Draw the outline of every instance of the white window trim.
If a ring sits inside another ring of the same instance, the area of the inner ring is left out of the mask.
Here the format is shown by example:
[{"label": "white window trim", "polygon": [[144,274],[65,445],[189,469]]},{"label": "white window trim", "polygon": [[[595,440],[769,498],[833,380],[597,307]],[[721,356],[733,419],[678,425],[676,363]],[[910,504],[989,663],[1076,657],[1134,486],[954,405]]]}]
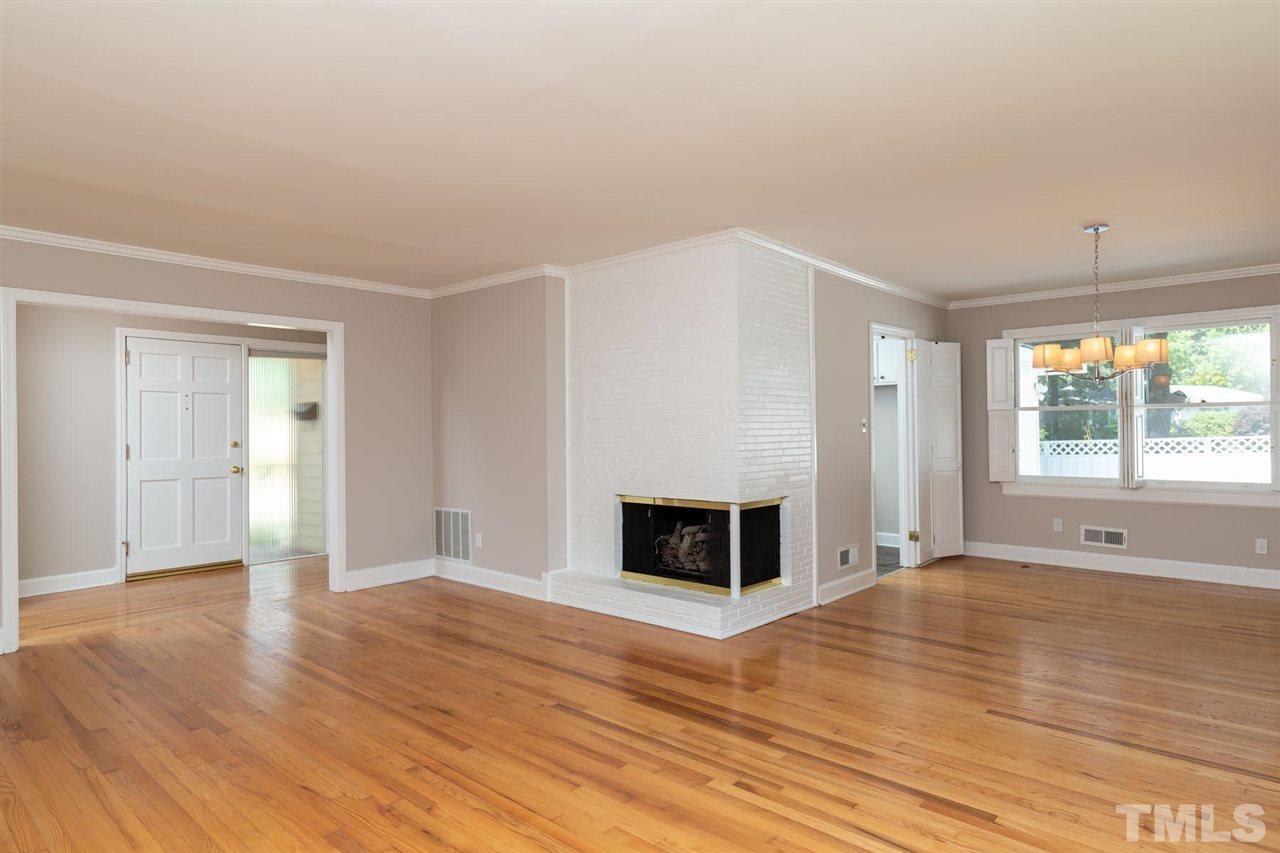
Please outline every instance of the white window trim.
[{"label": "white window trim", "polygon": [[[1268,402],[1272,415],[1272,482],[1258,484],[1204,483],[1189,481],[1144,481],[1136,488],[1123,488],[1116,479],[1068,478],[1016,475],[1014,481],[1001,483],[1004,495],[1158,503],[1256,507],[1280,507],[1280,442],[1280,305],[1260,306],[1169,315],[1107,320],[1106,325],[1123,329],[1156,327],[1161,331],[1245,322],[1269,322],[1271,331],[1271,394]],[[1069,337],[1092,332],[1092,322],[1004,330],[1002,337],[1014,341],[1035,338]],[[1015,358],[1015,410],[1019,410],[1018,363]],[[1015,465],[1020,457],[1016,448]]]},{"label": "white window trim", "polygon": [[1114,485],[1077,485],[1075,481],[1070,483],[1052,482],[1029,482],[1025,478],[1019,481],[1002,483],[1002,490],[1005,495],[1137,502],[1143,503],[1192,504],[1245,507],[1269,507],[1280,508],[1280,494],[1261,483],[1256,488],[1229,485],[1225,488],[1209,488],[1218,484],[1204,483],[1191,488],[1183,484],[1175,485],[1148,483],[1138,489],[1127,489]]}]

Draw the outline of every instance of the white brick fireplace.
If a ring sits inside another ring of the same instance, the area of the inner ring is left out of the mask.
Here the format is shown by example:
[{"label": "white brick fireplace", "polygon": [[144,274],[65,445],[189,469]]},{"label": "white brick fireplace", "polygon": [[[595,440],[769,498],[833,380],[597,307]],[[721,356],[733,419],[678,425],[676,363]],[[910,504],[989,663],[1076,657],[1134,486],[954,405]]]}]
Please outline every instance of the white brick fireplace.
[{"label": "white brick fireplace", "polygon": [[[731,232],[660,256],[642,252],[575,271],[568,293],[570,568],[550,574],[548,592],[551,601],[719,638],[738,633],[814,605],[813,500],[813,432],[809,272],[799,261]],[[736,598],[621,579],[617,521],[619,494],[738,504],[784,497],[782,584]]]}]

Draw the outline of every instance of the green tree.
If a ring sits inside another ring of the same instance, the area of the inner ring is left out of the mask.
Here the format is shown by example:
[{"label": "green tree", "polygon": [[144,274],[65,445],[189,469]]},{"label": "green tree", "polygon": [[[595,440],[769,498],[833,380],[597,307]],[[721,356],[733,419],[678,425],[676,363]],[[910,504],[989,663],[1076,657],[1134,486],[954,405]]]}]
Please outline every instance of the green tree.
[{"label": "green tree", "polygon": [[1203,409],[1192,412],[1173,426],[1172,434],[1176,436],[1227,436],[1233,434],[1237,416],[1235,412],[1229,411]]}]

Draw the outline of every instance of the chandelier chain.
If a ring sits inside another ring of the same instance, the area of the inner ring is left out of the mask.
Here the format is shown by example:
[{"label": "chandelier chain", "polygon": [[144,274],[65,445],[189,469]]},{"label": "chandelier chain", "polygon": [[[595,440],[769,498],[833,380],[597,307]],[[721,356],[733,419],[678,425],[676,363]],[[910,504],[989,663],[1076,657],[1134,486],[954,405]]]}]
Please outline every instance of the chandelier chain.
[{"label": "chandelier chain", "polygon": [[1099,271],[1099,256],[1100,230],[1094,229],[1094,240],[1093,276],[1094,284],[1094,321],[1093,325],[1095,337],[1100,336],[1100,294]]}]

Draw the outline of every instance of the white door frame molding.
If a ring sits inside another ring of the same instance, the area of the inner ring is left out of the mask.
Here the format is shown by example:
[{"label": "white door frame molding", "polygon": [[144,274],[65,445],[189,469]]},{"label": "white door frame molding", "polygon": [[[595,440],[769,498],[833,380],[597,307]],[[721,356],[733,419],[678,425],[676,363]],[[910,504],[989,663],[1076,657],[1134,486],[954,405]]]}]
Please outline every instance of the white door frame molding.
[{"label": "white door frame molding", "polygon": [[[237,345],[241,350],[242,415],[240,432],[247,475],[250,444],[248,399],[249,395],[248,371],[250,350],[256,348],[278,353],[295,353],[311,355],[326,355],[327,347],[323,344],[241,336],[230,336],[125,327],[115,327],[116,384],[116,448],[122,448],[127,442],[126,421],[127,399],[127,370],[124,359],[127,338],[137,338]],[[127,520],[127,461],[122,453],[116,465],[116,518],[120,541],[128,539]],[[249,476],[242,477],[242,537],[241,560],[244,565],[249,566]],[[122,550],[118,548],[116,567],[117,582],[125,582],[127,560]]]},{"label": "white door frame molding", "polygon": [[[103,297],[54,291],[0,287],[0,654],[15,651],[19,644],[18,616],[19,490],[17,479],[17,305],[28,304],[95,310],[162,318],[236,324],[266,324],[326,333],[326,396],[331,417],[327,420],[325,435],[326,488],[330,591],[342,592],[347,590],[346,543],[344,341],[344,323],[335,321]],[[170,333],[146,330],[152,336],[165,336]]]},{"label": "white door frame molding", "polygon": [[[913,463],[916,447],[910,427],[914,423],[913,412],[915,401],[914,386],[908,386],[908,372],[903,364],[904,370],[898,385],[899,469],[899,532],[904,533],[917,486]],[[875,384],[868,372],[868,408],[870,429],[868,443],[871,475],[868,492],[868,502],[871,508],[871,566],[874,584],[878,582],[877,551],[875,545],[877,526],[875,514],[875,489],[876,477],[874,444],[877,425],[875,419]],[[869,365],[875,365],[877,337],[884,336],[904,340],[904,351],[916,336],[914,330],[892,326],[872,321],[869,325],[868,344]],[[907,567],[912,564],[907,562],[908,548],[907,543],[899,540],[900,565]]]}]

